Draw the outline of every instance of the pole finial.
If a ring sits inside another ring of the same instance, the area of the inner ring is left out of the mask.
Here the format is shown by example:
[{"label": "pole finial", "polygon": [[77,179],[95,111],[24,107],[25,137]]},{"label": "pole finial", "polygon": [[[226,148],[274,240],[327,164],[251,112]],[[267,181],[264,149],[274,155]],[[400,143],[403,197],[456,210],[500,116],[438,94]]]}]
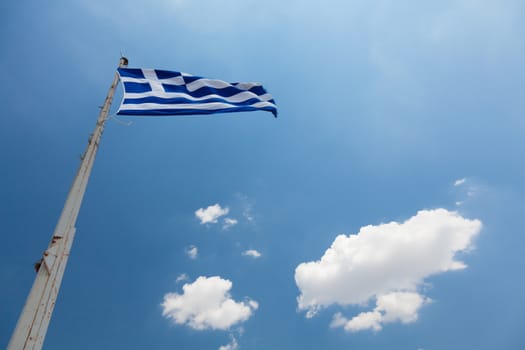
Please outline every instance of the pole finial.
[{"label": "pole finial", "polygon": [[120,66],[127,66],[128,64],[128,59],[126,57],[122,56],[121,55],[120,62]]}]

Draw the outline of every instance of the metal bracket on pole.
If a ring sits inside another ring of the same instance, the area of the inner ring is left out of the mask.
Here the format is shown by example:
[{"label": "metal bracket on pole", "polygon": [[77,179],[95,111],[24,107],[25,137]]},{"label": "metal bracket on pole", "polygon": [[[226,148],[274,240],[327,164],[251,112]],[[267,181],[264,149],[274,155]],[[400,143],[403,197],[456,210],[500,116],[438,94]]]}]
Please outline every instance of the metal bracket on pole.
[{"label": "metal bracket on pole", "polygon": [[[75,226],[82,201],[93,165],[108,114],[113,98],[114,92],[119,80],[119,75],[116,73],[98,118],[94,132],[90,136],[86,150],[83,155],[78,171],[71,187],[63,209],[48,247],[39,263],[35,264],[37,275],[9,343],[7,350],[38,350],[42,348],[49,323],[56,301],[76,231]],[[127,65],[128,61],[125,57],[121,57],[119,67]]]}]

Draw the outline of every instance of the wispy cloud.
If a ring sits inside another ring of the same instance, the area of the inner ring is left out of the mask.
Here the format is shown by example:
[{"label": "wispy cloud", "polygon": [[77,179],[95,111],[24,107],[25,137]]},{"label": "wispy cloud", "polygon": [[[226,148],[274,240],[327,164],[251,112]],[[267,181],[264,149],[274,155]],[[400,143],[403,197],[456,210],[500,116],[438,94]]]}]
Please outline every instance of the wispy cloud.
[{"label": "wispy cloud", "polygon": [[226,230],[238,224],[238,220],[236,219],[227,217],[227,218],[224,219],[223,227],[223,230]]},{"label": "wispy cloud", "polygon": [[183,294],[173,293],[169,293],[164,296],[164,300],[162,304],[163,311],[162,315],[171,320],[176,324],[186,325],[193,329],[199,330],[212,329],[226,330],[234,325],[249,319],[258,307],[258,302],[248,299],[238,302],[231,298],[230,291],[233,285],[231,281],[217,276],[208,277],[200,276],[192,283],[183,284]]},{"label": "wispy cloud", "polygon": [[457,198],[455,203],[457,207],[463,206],[469,204],[474,199],[482,192],[486,189],[484,185],[480,184],[476,178],[462,178],[454,181],[454,186],[456,190]]},{"label": "wispy cloud", "polygon": [[236,338],[232,335],[230,335],[231,338],[230,343],[227,344],[219,347],[219,350],[238,350],[239,348]]},{"label": "wispy cloud", "polygon": [[347,305],[362,305],[373,299],[376,305],[373,310],[361,313],[349,320],[336,313],[331,327],[343,327],[350,332],[366,329],[380,330],[383,323],[394,322],[413,323],[417,318],[420,307],[431,301],[418,292],[418,287],[424,283],[424,279],[430,275],[466,268],[465,264],[455,258],[456,253],[470,250],[474,239],[481,230],[482,224],[479,220],[471,220],[464,218],[457,213],[441,209],[421,211],[403,223],[393,222],[376,226],[370,225],[362,228],[356,235],[339,235],[328,249],[320,260],[303,263],[296,267],[295,279],[301,293],[297,300],[299,309],[307,311],[306,317],[313,317],[319,310],[332,304]]},{"label": "wispy cloud", "polygon": [[247,250],[242,253],[243,256],[246,256],[254,258],[259,258],[263,255],[261,253],[256,250],[252,249],[248,250]]},{"label": "wispy cloud", "polygon": [[187,274],[183,273],[181,274],[177,277],[175,282],[177,283],[182,282],[189,280],[189,278]]},{"label": "wispy cloud", "polygon": [[198,255],[198,249],[196,246],[192,245],[188,247],[187,247],[185,251],[188,257],[193,260],[197,259]]},{"label": "wispy cloud", "polygon": [[237,193],[236,196],[240,202],[242,209],[242,214],[245,219],[250,222],[253,222],[255,219],[253,212],[254,202],[247,196],[241,193]]},{"label": "wispy cloud", "polygon": [[463,185],[467,180],[466,178],[463,178],[459,179],[454,182],[454,186],[457,186],[455,187]]},{"label": "wispy cloud", "polygon": [[467,195],[468,197],[472,197],[476,196],[477,192],[478,194],[478,189],[475,187],[470,187],[468,191],[467,190]]},{"label": "wispy cloud", "polygon": [[217,223],[219,218],[228,214],[230,209],[227,207],[223,208],[218,204],[211,205],[206,208],[200,208],[195,211],[195,216],[199,219],[201,224]]}]

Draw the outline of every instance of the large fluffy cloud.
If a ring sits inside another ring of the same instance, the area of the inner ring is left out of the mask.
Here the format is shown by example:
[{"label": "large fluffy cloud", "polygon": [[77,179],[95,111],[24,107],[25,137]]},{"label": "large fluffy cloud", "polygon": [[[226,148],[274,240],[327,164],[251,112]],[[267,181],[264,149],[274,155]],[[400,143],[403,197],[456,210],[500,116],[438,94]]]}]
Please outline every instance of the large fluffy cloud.
[{"label": "large fluffy cloud", "polygon": [[473,240],[483,226],[479,220],[471,220],[464,218],[457,213],[441,209],[421,211],[403,223],[393,222],[379,225],[362,227],[357,235],[339,235],[325,252],[320,260],[300,264],[295,270],[295,279],[301,293],[298,299],[299,310],[307,310],[307,317],[312,317],[318,310],[331,304],[348,305],[363,305],[370,300],[375,300],[376,306],[372,311],[362,313],[348,321],[339,313],[334,318],[331,326],[341,326],[348,330],[374,329],[379,331],[382,323],[400,321],[406,323],[415,321],[420,307],[430,300],[417,292],[425,278],[431,275],[466,268],[465,264],[456,258],[457,253],[471,248]]},{"label": "large fluffy cloud", "polygon": [[232,287],[232,282],[218,276],[208,277],[202,276],[190,284],[183,285],[183,294],[169,293],[164,296],[164,302],[162,303],[163,315],[168,318],[173,320],[176,324],[185,324],[194,329],[200,330],[207,329],[217,329],[224,330],[228,329],[233,325],[247,320],[258,307],[258,302],[251,300],[237,302],[231,298],[230,291]]},{"label": "large fluffy cloud", "polygon": [[218,204],[208,206],[207,208],[200,208],[195,211],[195,216],[199,219],[201,224],[217,223],[218,219],[222,216],[226,215],[230,212],[228,207],[223,208]]}]

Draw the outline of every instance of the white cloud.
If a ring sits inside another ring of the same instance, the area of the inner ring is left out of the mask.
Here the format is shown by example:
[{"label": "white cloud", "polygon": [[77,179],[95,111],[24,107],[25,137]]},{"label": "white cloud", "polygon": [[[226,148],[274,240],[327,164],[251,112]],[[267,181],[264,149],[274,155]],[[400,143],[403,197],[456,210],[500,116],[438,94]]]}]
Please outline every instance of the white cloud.
[{"label": "white cloud", "polygon": [[253,222],[254,221],[254,217],[252,213],[252,207],[250,206],[245,207],[242,214],[249,222]]},{"label": "white cloud", "polygon": [[248,250],[247,250],[242,253],[243,256],[247,256],[255,258],[258,258],[262,256],[262,254],[256,250],[252,249]]},{"label": "white cloud", "polygon": [[192,245],[186,248],[186,253],[189,258],[193,260],[195,260],[198,256],[198,249],[196,246]]},{"label": "white cloud", "polygon": [[454,186],[457,186],[455,187],[463,185],[467,180],[466,178],[463,178],[459,179],[454,182]]},{"label": "white cloud", "polygon": [[345,330],[350,331],[357,331],[361,330],[370,329],[377,331],[381,330],[382,327],[380,323],[381,319],[381,314],[375,310],[371,312],[363,312],[349,320],[340,313],[336,313],[330,326],[333,328],[340,327],[344,327]]},{"label": "white cloud", "polygon": [[226,230],[235,225],[238,223],[238,220],[237,220],[233,218],[228,218],[228,217],[224,219],[224,223],[222,228],[225,230]]},{"label": "white cloud", "polygon": [[242,213],[243,216],[247,221],[252,222],[255,220],[253,212],[254,202],[248,198],[249,197],[241,193],[237,193],[236,197],[237,197],[241,204],[243,212]]},{"label": "white cloud", "polygon": [[219,350],[238,350],[239,348],[237,341],[235,337],[231,336],[231,340],[230,343],[227,344],[219,347]]},{"label": "white cloud", "polygon": [[183,294],[171,293],[166,294],[162,303],[163,315],[172,320],[177,324],[186,325],[196,330],[213,329],[227,330],[233,325],[247,320],[258,307],[258,302],[248,299],[243,302],[237,302],[231,298],[230,291],[232,287],[232,282],[217,276],[207,277],[201,275],[195,282],[183,285]]},{"label": "white cloud", "polygon": [[321,309],[332,304],[347,305],[363,305],[370,300],[375,300],[377,306],[372,311],[362,313],[351,319],[344,322],[342,316],[334,318],[332,325],[344,326],[348,330],[372,329],[379,330],[382,323],[399,321],[406,323],[415,321],[420,307],[430,300],[416,292],[418,288],[429,275],[466,268],[465,263],[455,259],[456,253],[470,249],[474,238],[481,231],[482,223],[478,220],[470,220],[462,217],[457,213],[441,209],[421,211],[403,223],[392,222],[375,226],[371,225],[361,228],[358,234],[337,236],[331,247],[327,249],[320,260],[303,263],[297,266],[295,273],[295,279],[301,293],[297,300],[299,309],[307,311],[306,317],[312,317]]},{"label": "white cloud", "polygon": [[467,190],[467,195],[468,197],[472,197],[476,196],[478,191],[477,188],[473,187],[470,187],[468,191]]},{"label": "white cloud", "polygon": [[206,209],[200,208],[195,211],[195,216],[199,219],[201,224],[217,223],[218,219],[222,216],[226,215],[230,212],[228,207],[223,208],[218,204],[208,206]]},{"label": "white cloud", "polygon": [[177,277],[175,282],[177,283],[181,282],[186,281],[189,279],[188,275],[184,273],[181,274]]},{"label": "white cloud", "polygon": [[416,321],[418,317],[418,312],[421,306],[430,302],[431,300],[415,292],[394,292],[378,296],[375,309],[370,312],[363,312],[354,317],[350,320],[346,319],[341,313],[336,313],[330,327],[343,327],[345,330],[353,332],[369,329],[376,331],[382,330],[382,323],[396,322],[409,323]]}]

